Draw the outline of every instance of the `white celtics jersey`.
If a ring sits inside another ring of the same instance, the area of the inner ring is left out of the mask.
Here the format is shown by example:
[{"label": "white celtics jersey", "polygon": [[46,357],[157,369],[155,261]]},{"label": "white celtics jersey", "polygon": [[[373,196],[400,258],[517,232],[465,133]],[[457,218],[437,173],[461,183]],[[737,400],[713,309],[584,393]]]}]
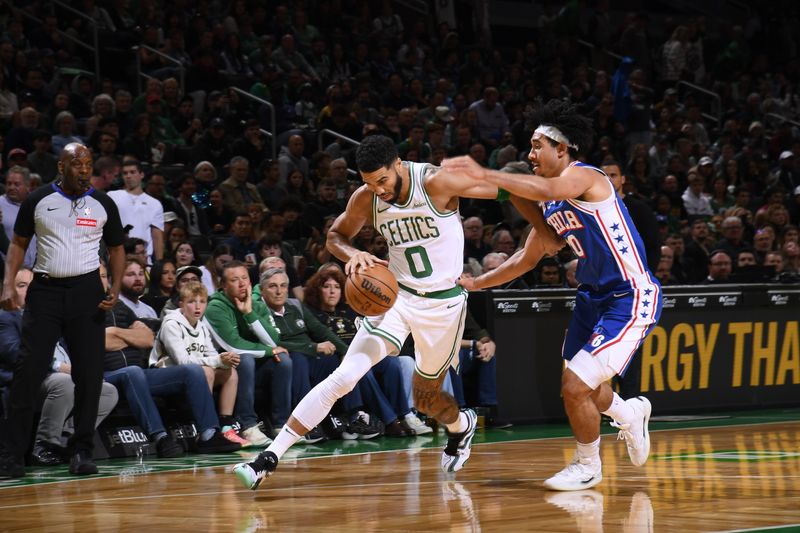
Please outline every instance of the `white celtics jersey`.
[{"label": "white celtics jersey", "polygon": [[408,200],[402,205],[390,204],[375,196],[373,207],[374,225],[387,241],[389,249],[389,268],[400,284],[421,293],[429,293],[453,288],[462,271],[463,263],[464,234],[458,210],[444,213],[437,211],[424,188],[424,172],[431,165],[405,161],[410,177],[410,190]]}]

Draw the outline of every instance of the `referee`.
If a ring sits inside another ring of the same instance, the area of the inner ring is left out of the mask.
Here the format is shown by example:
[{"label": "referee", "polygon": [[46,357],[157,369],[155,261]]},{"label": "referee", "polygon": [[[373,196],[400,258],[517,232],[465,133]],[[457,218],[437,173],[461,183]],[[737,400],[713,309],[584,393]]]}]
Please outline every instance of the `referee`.
[{"label": "referee", "polygon": [[[22,342],[11,388],[10,405],[5,427],[0,436],[0,477],[20,477],[25,475],[24,459],[30,440],[35,404],[40,385],[49,370],[57,341],[64,337],[72,359],[72,377],[75,384],[74,414],[75,431],[69,442],[70,474],[81,475],[98,473],[92,458],[93,437],[103,374],[105,311],[112,308],[117,299],[124,264],[123,233],[116,205],[105,193],[92,189],[89,182],[93,165],[91,152],[81,144],[71,143],[64,148],[58,163],[58,176],[53,184],[40,187],[28,196],[22,204],[15,223],[13,239],[8,252],[0,307],[7,310],[16,310],[14,281],[32,237],[37,238],[37,256],[22,318]],[[113,284],[106,295],[99,274],[99,246],[102,238],[109,250]]]}]

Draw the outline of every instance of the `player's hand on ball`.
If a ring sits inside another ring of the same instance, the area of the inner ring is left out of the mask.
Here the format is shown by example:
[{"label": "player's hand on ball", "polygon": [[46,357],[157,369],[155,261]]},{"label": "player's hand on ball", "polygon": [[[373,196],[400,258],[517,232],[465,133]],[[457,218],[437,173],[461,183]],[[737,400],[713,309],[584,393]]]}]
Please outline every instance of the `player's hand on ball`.
[{"label": "player's hand on ball", "polygon": [[388,266],[388,262],[384,260],[380,259],[369,253],[364,251],[359,251],[354,254],[345,265],[345,274],[349,276],[352,272],[364,269],[369,268],[375,264],[380,264],[384,266]]},{"label": "player's hand on ball", "polygon": [[442,165],[441,165],[443,169],[454,174],[462,175],[477,181],[485,181],[486,173],[485,169],[469,156],[462,156],[443,160]]}]

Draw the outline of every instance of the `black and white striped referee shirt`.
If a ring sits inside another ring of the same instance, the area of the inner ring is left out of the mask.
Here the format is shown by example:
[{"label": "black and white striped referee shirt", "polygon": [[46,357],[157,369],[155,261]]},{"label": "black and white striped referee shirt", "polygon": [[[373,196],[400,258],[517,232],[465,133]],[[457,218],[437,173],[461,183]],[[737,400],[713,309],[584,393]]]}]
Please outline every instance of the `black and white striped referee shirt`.
[{"label": "black and white striped referee shirt", "polygon": [[77,198],[68,197],[56,184],[52,183],[38,188],[28,196],[22,204],[14,226],[14,234],[29,238],[35,234],[37,238],[37,256],[33,271],[55,278],[75,277],[99,269],[99,244],[101,237],[109,247],[123,245],[124,235],[116,205],[105,193],[92,188]]}]

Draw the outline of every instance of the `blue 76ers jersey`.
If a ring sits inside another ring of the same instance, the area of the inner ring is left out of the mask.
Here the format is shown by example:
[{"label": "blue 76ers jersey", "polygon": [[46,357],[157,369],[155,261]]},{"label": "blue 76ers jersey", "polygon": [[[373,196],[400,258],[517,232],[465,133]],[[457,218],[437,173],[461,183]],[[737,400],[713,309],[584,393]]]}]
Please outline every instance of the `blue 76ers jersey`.
[{"label": "blue 76ers jersey", "polygon": [[[544,206],[544,216],[547,222],[570,246],[578,259],[576,278],[580,284],[597,291],[619,290],[628,287],[634,288],[655,283],[648,269],[644,245],[623,202],[617,196],[609,180],[609,197],[600,202],[586,202],[572,199],[546,202]],[[571,165],[589,168],[605,175],[604,171],[577,161]]]}]

